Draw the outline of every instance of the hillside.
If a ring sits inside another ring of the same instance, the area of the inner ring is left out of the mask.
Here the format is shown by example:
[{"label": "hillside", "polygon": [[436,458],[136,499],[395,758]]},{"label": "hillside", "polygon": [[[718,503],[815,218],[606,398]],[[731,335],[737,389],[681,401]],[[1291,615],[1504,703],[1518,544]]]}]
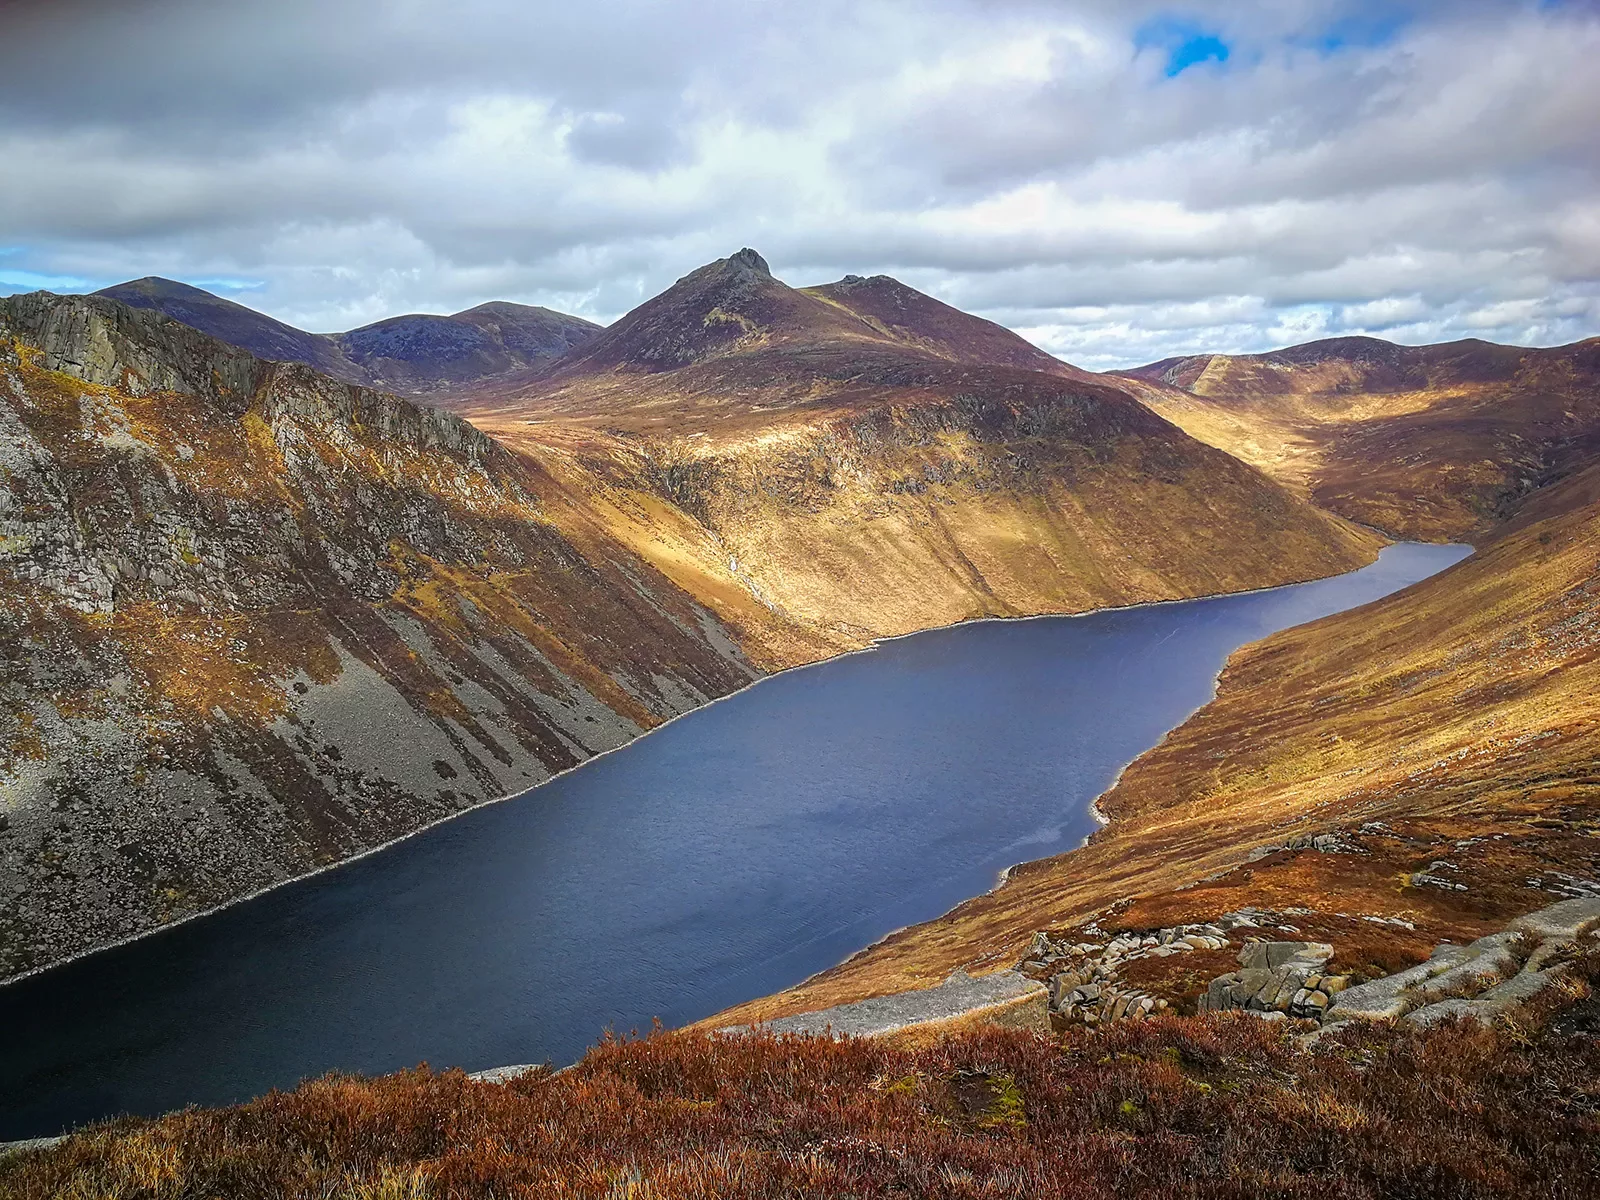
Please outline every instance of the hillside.
[{"label": "hillside", "polygon": [[[1222,676],[1216,699],[1129,767],[1098,805],[1111,822],[1083,849],[1016,868],[1003,886],[936,921],[902,932],[796,989],[713,1019],[713,1024],[800,1012],[941,980],[957,966],[1002,966],[1021,958],[1035,930],[1063,930],[1071,942],[1091,919],[1106,931],[1212,921],[1222,914],[1255,907],[1301,937],[1334,945],[1339,966],[1357,974],[1379,974],[1420,961],[1439,940],[1467,941],[1503,924],[1506,918],[1564,897],[1600,894],[1600,712],[1600,570],[1594,533],[1600,518],[1600,465],[1536,495],[1473,556],[1444,573],[1377,603],[1281,633],[1237,652]],[[1208,978],[1230,965],[1177,958],[1139,982],[1154,994],[1191,1005]]]},{"label": "hillside", "polygon": [[1315,499],[1319,505],[1397,536],[1427,540],[1458,540],[1483,534],[1531,490],[1563,476],[1600,453],[1600,338],[1552,349],[1526,349],[1472,340],[1411,348],[1371,338],[1340,338],[1258,355],[1208,355],[1171,359],[1117,375],[1155,410],[1198,438],[1229,451]]},{"label": "hillside", "polygon": [[559,483],[456,417],[327,378],[302,365],[264,362],[158,314],[98,298],[32,294],[0,303],[0,722],[0,976],[28,970],[303,874],[468,807],[522,789],[748,681],[759,673],[712,615],[564,501]]},{"label": "hillside", "polygon": [[545,308],[494,301],[450,316],[412,314],[390,318],[344,333],[321,335],[306,332],[198,288],[154,276],[102,289],[97,295],[161,313],[259,357],[275,361],[302,362],[343,381],[410,395],[440,399],[457,389],[521,376],[566,352],[600,328],[590,322]]},{"label": "hillside", "polygon": [[1592,963],[1560,999],[1507,1028],[1365,1029],[1307,1050],[1287,1028],[1243,1016],[1135,1021],[1050,1039],[1020,1030],[964,1031],[930,1042],[667,1035],[598,1047],[573,1069],[496,1082],[422,1069],[373,1080],[334,1075],[224,1111],[192,1109],[156,1120],[127,1119],[84,1130],[56,1147],[0,1158],[0,1193],[28,1200],[76,1195],[239,1198],[560,1196],[724,1200],[730,1198],[938,1197],[944,1200],[1062,1196],[1136,1196],[1172,1200],[1446,1197],[1491,1200],[1592,1195],[1600,1073],[1593,990],[1600,972]]},{"label": "hillside", "polygon": [[1017,336],[882,277],[795,290],[773,277],[758,253],[746,250],[698,269],[562,358],[529,387],[461,409],[473,422],[579,488],[591,480],[591,502],[617,537],[754,639],[753,651],[775,662],[797,661],[793,647],[768,642],[757,607],[782,620],[785,638],[804,629],[814,647],[849,649],[877,637],[974,617],[1063,611],[1244,589],[1326,575],[1371,561],[1379,540],[1317,510],[1235,458],[1193,440],[1106,381],[1051,359]]}]

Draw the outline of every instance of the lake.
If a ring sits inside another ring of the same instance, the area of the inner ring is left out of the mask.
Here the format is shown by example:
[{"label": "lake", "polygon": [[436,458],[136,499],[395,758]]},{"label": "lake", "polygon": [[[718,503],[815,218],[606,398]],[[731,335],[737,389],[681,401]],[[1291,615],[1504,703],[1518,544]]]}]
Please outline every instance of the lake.
[{"label": "lake", "polygon": [[515,799],[478,809],[364,859],[142,940],[93,955],[0,990],[0,1139],[51,1134],[98,1117],[234,1102],[333,1069],[375,1074],[426,1062],[475,1070],[508,1063],[573,1061],[603,1033],[685,1023],[798,982],[903,925],[932,918],[993,885],[1004,867],[1074,848],[1095,827],[1087,807],[1123,767],[1209,699],[1224,659],[1243,643],[1389,594],[1465,558],[1466,546],[1395,545],[1370,567],[1339,577],[1270,591],[1065,617],[971,623],[885,642],[873,650],[775,676]]}]

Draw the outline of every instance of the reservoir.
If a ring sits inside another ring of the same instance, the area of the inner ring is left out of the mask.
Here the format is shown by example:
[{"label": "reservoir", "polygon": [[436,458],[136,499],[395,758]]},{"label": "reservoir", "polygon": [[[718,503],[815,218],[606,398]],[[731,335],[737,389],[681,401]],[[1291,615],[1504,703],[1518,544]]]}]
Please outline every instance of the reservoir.
[{"label": "reservoir", "polygon": [[510,1063],[573,1061],[603,1033],[685,1023],[796,983],[901,926],[935,917],[992,885],[1006,866],[1075,848],[1095,826],[1088,807],[1124,767],[1210,698],[1217,673],[1232,650],[1276,631],[1368,602],[1444,569],[1470,552],[1459,546],[1396,545],[1360,572],[1272,591],[1063,617],[971,623],[881,643],[874,650],[776,676],[517,798],[476,810],[365,859],[0,990],[0,1140],[51,1134],[103,1116],[234,1102],[332,1070],[379,1074],[423,1062],[472,1070]]}]

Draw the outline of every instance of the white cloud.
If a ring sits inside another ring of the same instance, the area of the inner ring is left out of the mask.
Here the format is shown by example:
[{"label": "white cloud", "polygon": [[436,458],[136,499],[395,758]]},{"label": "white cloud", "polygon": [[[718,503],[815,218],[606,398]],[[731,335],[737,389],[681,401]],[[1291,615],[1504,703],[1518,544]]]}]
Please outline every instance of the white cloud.
[{"label": "white cloud", "polygon": [[[468,0],[447,10],[415,0],[283,0],[269,7],[158,0],[136,6],[58,0],[15,19],[0,46],[0,160],[12,167],[0,195],[0,291],[43,278],[99,285],[142,274],[254,282],[243,300],[313,330],[341,329],[402,310],[449,311],[495,297],[534,301],[608,320],[705,260],[751,243],[794,283],[883,271],[1007,323],[1084,366],[1119,366],[1180,352],[1251,349],[1345,331],[1424,341],[1467,336],[1561,342],[1600,331],[1600,156],[1591,119],[1600,108],[1600,18],[1585,4],[1421,0],[1404,23],[1372,0],[1207,0],[1182,6],[1105,0],[821,0],[808,6],[724,0],[624,0],[565,7]],[[1200,29],[1229,43],[1229,58],[1168,76],[1168,43],[1149,28]]]}]

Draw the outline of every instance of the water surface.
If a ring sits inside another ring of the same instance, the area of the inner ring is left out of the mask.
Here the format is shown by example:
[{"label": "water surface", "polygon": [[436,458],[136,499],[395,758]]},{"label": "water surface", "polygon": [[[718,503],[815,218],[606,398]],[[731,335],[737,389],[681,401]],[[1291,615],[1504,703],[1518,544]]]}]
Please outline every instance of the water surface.
[{"label": "water surface", "polygon": [[1269,633],[1381,597],[1464,558],[1466,547],[1394,545],[1371,567],[1328,580],[1265,592],[1060,618],[976,623],[899,638],[875,650],[777,676],[516,799],[477,810],[378,854],[185,925],[0,989],[0,1139],[48,1134],[104,1115],[233,1102],[333,1069],[377,1073],[426,1062],[477,1069],[508,1063],[573,1060],[609,1026],[621,1031],[684,1023],[798,982],[902,925],[934,917],[991,886],[1005,866],[1074,848],[1094,826],[1087,807],[1124,766],[1211,697],[1215,676],[1232,650]]}]

